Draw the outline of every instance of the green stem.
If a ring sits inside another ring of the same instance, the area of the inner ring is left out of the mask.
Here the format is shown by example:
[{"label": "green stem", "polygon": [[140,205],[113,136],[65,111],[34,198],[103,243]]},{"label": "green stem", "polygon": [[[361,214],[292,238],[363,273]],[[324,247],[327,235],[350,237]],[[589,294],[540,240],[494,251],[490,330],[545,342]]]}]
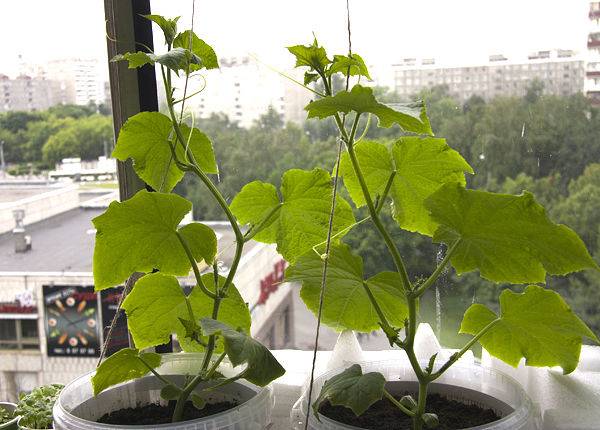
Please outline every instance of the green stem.
[{"label": "green stem", "polygon": [[412,286],[407,272],[401,256],[397,247],[390,235],[385,228],[379,217],[378,213],[373,202],[361,169],[352,144],[347,144],[347,148],[350,159],[361,188],[372,220],[380,235],[383,239],[392,257],[398,272],[400,275],[404,289],[408,292],[412,291]]},{"label": "green stem", "polygon": [[422,417],[425,412],[426,404],[427,400],[428,386],[428,382],[419,382],[419,389],[417,407],[416,413],[413,416],[413,426],[414,430],[422,430],[423,426],[423,422]]},{"label": "green stem", "polygon": [[429,380],[433,381],[438,378],[450,367],[464,355],[470,348],[474,346],[476,342],[496,325],[500,322],[500,317],[490,322],[488,325],[487,325],[470,340],[462,349],[455,353],[449,358],[447,362],[442,365],[438,371],[434,372],[429,376]]},{"label": "green stem", "polygon": [[138,359],[142,362],[145,367],[147,367],[150,372],[154,374],[154,376],[166,385],[172,385],[172,383],[161,375],[140,356],[138,354]]},{"label": "green stem", "polygon": [[391,188],[394,179],[397,173],[395,169],[390,175],[387,182],[383,192],[381,196],[379,196],[379,199],[376,206],[376,212],[379,214],[381,211]]},{"label": "green stem", "polygon": [[416,414],[415,413],[407,408],[403,405],[392,395],[386,390],[384,389],[383,393],[386,398],[405,414],[412,417]]},{"label": "green stem", "polygon": [[208,370],[205,375],[205,379],[210,380],[218,367],[225,357],[227,353],[223,352]]},{"label": "green stem", "polygon": [[246,242],[252,239],[272,218],[282,207],[282,203],[277,204],[279,205],[274,206],[262,220],[257,224],[251,227],[244,236],[244,239]]},{"label": "green stem", "polygon": [[[330,238],[332,240],[340,236],[344,235],[353,228],[371,219],[371,218],[372,217],[368,216],[364,218],[341,230]],[[320,256],[321,254],[318,250],[317,248],[321,246],[326,244],[327,241],[325,240],[313,246],[312,250]]]},{"label": "green stem", "polygon": [[197,283],[197,284],[204,293],[211,298],[213,299],[217,298],[215,294],[209,290],[207,288],[203,282],[201,276],[197,263],[185,239],[178,230],[176,234],[192,266],[193,270]]},{"label": "green stem", "polygon": [[398,339],[398,334],[396,330],[390,325],[387,319],[377,301],[373,295],[366,281],[363,281],[362,285],[380,320],[380,324],[390,343],[392,346]]},{"label": "green stem", "polygon": [[367,122],[365,126],[365,128],[360,136],[355,142],[356,143],[360,142],[366,135],[370,127],[372,113],[369,113],[367,118]]},{"label": "green stem", "polygon": [[445,256],[435,270],[426,281],[422,284],[415,290],[414,294],[418,297],[422,296],[435,282],[443,272],[450,260],[456,250],[460,244],[462,239],[458,239],[448,250]]}]

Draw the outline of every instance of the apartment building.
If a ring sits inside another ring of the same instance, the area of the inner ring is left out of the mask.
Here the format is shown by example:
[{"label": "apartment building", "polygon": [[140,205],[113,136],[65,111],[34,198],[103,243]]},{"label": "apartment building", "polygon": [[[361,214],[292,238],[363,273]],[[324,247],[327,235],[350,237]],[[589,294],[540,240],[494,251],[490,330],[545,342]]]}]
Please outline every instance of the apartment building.
[{"label": "apartment building", "polygon": [[92,102],[98,104],[106,102],[107,65],[105,63],[93,58],[65,58],[53,60],[44,65],[43,72],[43,76],[48,80],[57,83],[52,93],[52,104],[69,104],[86,105]]},{"label": "apartment building", "polygon": [[53,91],[57,86],[55,82],[46,79],[42,77],[37,77],[23,74],[13,78],[6,75],[0,74],[0,112],[15,111],[32,111],[48,109],[53,103]]},{"label": "apartment building", "polygon": [[589,31],[587,43],[585,78],[585,92],[587,96],[597,103],[600,103],[600,2],[590,2],[589,16]]},{"label": "apartment building", "polygon": [[435,58],[405,58],[399,63],[393,65],[394,73],[394,87],[399,96],[407,98],[425,89],[440,85],[447,86],[450,94],[462,102],[475,95],[487,100],[500,96],[524,96],[532,81],[538,80],[544,84],[544,94],[567,95],[584,91],[584,59],[575,54],[573,50],[546,50],[535,52],[522,60],[512,60],[502,55],[491,55],[486,63],[461,66],[446,67],[437,64]]},{"label": "apartment building", "polygon": [[[290,121],[300,123],[304,120],[305,116],[304,106],[309,102],[311,93],[300,86],[286,79],[249,57],[229,58],[220,60],[220,69],[205,72],[206,88],[201,93],[190,100],[190,105],[201,118],[206,118],[215,113],[225,113],[231,120],[236,122],[243,127],[249,127],[256,120],[270,109],[274,109],[285,122]],[[289,74],[299,74],[295,70]],[[303,76],[295,76],[301,80]]]}]

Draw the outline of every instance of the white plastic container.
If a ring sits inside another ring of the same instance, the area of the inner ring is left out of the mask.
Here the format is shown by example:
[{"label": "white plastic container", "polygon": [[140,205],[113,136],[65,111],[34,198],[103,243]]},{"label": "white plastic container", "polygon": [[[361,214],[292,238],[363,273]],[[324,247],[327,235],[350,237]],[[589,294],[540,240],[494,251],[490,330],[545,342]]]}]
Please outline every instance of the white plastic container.
[{"label": "white plastic container", "polygon": [[[17,430],[18,428],[17,421],[18,423],[18,417],[15,417],[10,421],[6,423],[2,424],[0,424],[0,430]],[[5,402],[0,402],[0,408],[4,409],[10,413],[14,413],[17,404]]]},{"label": "white plastic container", "polygon": [[[476,365],[471,366],[453,366],[430,386],[429,393],[439,393],[451,398],[493,409],[502,419],[485,425],[469,428],[473,430],[539,430],[541,426],[540,414],[525,392],[517,382],[501,372]],[[404,361],[385,361],[381,362],[360,363],[364,373],[380,371],[391,384],[386,386],[392,393],[396,391],[401,392],[415,387],[416,378],[410,365]],[[320,416],[321,422],[317,421],[311,409],[308,430],[358,430],[359,428],[334,421],[322,415]],[[306,391],[293,407],[291,414],[291,428],[295,430],[303,430],[308,406]],[[344,370],[337,369],[328,372],[315,379],[312,399],[316,399],[324,382]]]},{"label": "white plastic container", "polygon": [[[95,422],[103,415],[118,409],[159,402],[165,404],[160,397],[160,390],[163,385],[153,374],[112,387],[94,397],[91,381],[94,371],[73,381],[64,388],[53,410],[54,426],[55,430],[150,429],[191,430],[263,430],[270,423],[273,404],[273,391],[270,386],[262,388],[242,380],[214,390],[207,400],[226,401],[237,401],[238,407],[204,418],[169,424],[137,426],[122,426],[103,424]],[[186,375],[196,375],[201,365],[203,354],[185,354],[163,354],[163,363],[157,371],[163,376],[179,384],[183,382]]]}]

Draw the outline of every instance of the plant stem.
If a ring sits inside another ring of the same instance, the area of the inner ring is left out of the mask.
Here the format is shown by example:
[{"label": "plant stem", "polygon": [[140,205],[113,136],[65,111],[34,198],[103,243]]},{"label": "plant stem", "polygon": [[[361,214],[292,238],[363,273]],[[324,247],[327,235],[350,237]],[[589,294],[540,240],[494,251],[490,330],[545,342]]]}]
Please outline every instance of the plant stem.
[{"label": "plant stem", "polygon": [[171,385],[173,384],[161,375],[151,366],[142,358],[138,355],[139,356],[137,358],[141,361],[144,366],[148,368],[150,372],[154,374],[154,376],[166,385]]},{"label": "plant stem", "polygon": [[390,175],[387,182],[383,192],[381,196],[380,195],[376,206],[376,212],[379,214],[381,211],[391,188],[394,179],[398,171],[394,170]]},{"label": "plant stem", "polygon": [[273,207],[263,219],[257,224],[253,226],[248,230],[244,236],[244,239],[246,242],[252,239],[272,218],[282,207],[282,203],[277,204],[279,205]]},{"label": "plant stem", "polygon": [[425,412],[426,405],[427,399],[428,386],[428,382],[419,382],[419,390],[417,406],[417,410],[413,417],[413,426],[414,430],[422,430],[423,426],[423,422],[422,417]]},{"label": "plant stem", "polygon": [[[226,296],[229,287],[232,283],[243,252],[244,238],[236,219],[224,198],[215,185],[205,173],[199,167],[192,152],[190,151],[182,132],[174,110],[171,83],[171,72],[168,68],[165,76],[164,66],[161,68],[163,80],[167,94],[167,104],[172,123],[175,134],[179,143],[183,148],[190,163],[190,168],[200,179],[208,189],[224,212],[234,232],[236,240],[236,248],[233,260],[228,274],[221,289],[216,281],[215,285],[215,294],[213,306],[212,318],[217,320],[220,305],[222,298]],[[214,352],[216,337],[213,333],[209,338],[200,372],[182,391],[177,401],[172,421],[174,422],[182,420],[184,406],[189,396],[196,386],[205,379],[206,372]]]},{"label": "plant stem", "polygon": [[417,288],[414,293],[418,297],[422,296],[435,282],[443,272],[450,260],[456,250],[462,241],[463,240],[459,238],[448,250],[445,256],[435,270],[426,281]]},{"label": "plant stem", "polygon": [[497,318],[484,327],[480,332],[476,335],[460,350],[452,355],[447,362],[442,365],[438,371],[434,372],[429,376],[429,380],[433,381],[438,378],[450,367],[464,355],[476,342],[496,325],[500,322],[500,318]]},{"label": "plant stem", "polygon": [[390,343],[391,346],[398,340],[398,333],[389,323],[381,308],[372,293],[366,281],[363,281],[362,285],[380,320],[380,324]]},{"label": "plant stem", "polygon": [[179,231],[176,231],[176,234],[181,244],[184,249],[193,269],[197,284],[204,293],[211,298],[213,299],[217,298],[215,294],[209,290],[207,288],[203,282],[201,276],[197,263],[184,237],[180,233]]},{"label": "plant stem", "polygon": [[412,417],[416,414],[415,413],[407,408],[403,405],[392,395],[386,390],[384,389],[383,393],[386,398],[405,414]]},{"label": "plant stem", "polygon": [[372,199],[361,169],[352,143],[347,144],[347,149],[355,173],[360,185],[372,220],[380,235],[383,239],[393,259],[398,272],[400,275],[403,286],[407,292],[412,291],[412,286],[407,272],[401,256],[397,247],[381,221]]}]

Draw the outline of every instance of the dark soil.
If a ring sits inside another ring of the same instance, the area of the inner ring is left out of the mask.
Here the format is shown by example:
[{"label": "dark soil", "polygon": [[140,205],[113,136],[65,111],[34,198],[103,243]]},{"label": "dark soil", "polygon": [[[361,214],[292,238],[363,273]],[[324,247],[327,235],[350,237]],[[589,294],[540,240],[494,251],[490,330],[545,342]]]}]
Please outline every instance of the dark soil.
[{"label": "dark soil", "polygon": [[[365,429],[380,430],[412,430],[412,420],[388,400],[384,399],[374,403],[361,417],[356,417],[351,409],[341,406],[333,406],[327,401],[320,407],[319,412],[329,418],[342,423]],[[429,394],[427,402],[426,412],[437,414],[440,424],[435,430],[459,430],[493,422],[501,418],[493,410],[452,400],[437,394]]]},{"label": "dark soil", "polygon": [[[170,402],[169,405],[150,404],[133,408],[127,408],[118,410],[102,416],[98,421],[98,423],[120,425],[145,425],[166,424],[171,422],[175,404],[175,402]],[[195,408],[191,402],[187,402],[184,409],[183,420],[189,420],[202,418],[234,408],[238,404],[230,402],[208,403],[202,410]]]}]

